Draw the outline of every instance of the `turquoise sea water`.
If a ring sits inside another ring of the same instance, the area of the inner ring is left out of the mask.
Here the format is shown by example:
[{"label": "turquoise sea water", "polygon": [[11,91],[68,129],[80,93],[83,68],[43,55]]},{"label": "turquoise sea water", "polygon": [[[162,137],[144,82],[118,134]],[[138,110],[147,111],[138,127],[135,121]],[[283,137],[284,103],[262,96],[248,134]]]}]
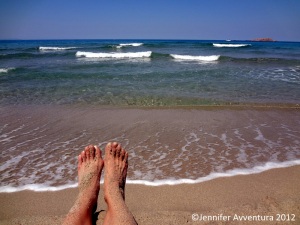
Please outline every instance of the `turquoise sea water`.
[{"label": "turquoise sea water", "polygon": [[211,40],[207,41],[161,40],[45,40],[41,41],[0,41],[0,105],[23,104],[76,104],[153,106],[168,105],[197,105],[230,104],[298,104],[300,97],[300,43],[282,42],[262,42]]}]

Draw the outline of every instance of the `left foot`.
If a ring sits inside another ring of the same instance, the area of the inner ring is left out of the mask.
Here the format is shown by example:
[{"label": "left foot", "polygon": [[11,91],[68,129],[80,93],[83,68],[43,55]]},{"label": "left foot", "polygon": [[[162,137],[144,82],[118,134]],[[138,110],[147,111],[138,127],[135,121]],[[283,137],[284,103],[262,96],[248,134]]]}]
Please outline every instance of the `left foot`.
[{"label": "left foot", "polygon": [[97,205],[97,201],[100,188],[100,182],[101,174],[104,164],[104,162],[102,158],[100,149],[96,146],[89,145],[81,153],[78,157],[78,178],[79,194],[77,199],[74,205],[71,209],[64,223],[65,224],[92,224],[92,216]]}]

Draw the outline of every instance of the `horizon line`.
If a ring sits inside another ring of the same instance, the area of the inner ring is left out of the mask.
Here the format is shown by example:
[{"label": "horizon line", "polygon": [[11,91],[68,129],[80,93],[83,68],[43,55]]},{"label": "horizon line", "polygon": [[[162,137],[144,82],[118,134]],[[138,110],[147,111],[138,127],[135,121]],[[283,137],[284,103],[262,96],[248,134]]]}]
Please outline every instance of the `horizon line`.
[{"label": "horizon line", "polygon": [[38,39],[32,38],[33,39],[21,38],[1,39],[0,37],[0,41],[43,41],[64,40],[68,41],[66,40],[157,40],[184,41],[242,41],[261,42],[300,42],[300,39],[299,41],[283,40],[263,41],[258,41],[254,39],[207,39],[203,39],[183,38],[136,38],[48,38],[50,39],[42,38]]}]

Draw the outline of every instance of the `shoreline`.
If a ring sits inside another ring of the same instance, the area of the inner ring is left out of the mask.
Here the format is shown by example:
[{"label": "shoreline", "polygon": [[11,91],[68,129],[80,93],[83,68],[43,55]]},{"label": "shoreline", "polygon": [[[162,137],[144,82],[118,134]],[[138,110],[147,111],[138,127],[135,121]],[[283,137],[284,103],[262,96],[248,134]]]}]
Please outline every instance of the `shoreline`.
[{"label": "shoreline", "polygon": [[56,108],[81,108],[102,109],[110,109],[147,110],[178,110],[176,109],[183,110],[231,110],[229,109],[236,110],[277,110],[300,109],[300,103],[237,103],[233,102],[231,103],[218,104],[188,105],[121,105],[123,104],[118,105],[114,105],[88,104],[83,103],[83,104],[78,103],[72,104],[15,104],[17,105],[11,104],[3,104],[2,107],[5,108],[44,108],[42,107],[49,108],[53,107]]},{"label": "shoreline", "polygon": [[[300,174],[300,166],[293,166],[288,168],[272,169],[258,174],[242,175],[219,178],[197,184],[166,185],[157,187],[132,184],[126,184],[126,201],[130,209],[135,216],[139,224],[211,224],[212,221],[200,221],[200,217],[222,215],[227,217],[231,216],[230,221],[234,224],[256,224],[252,221],[233,221],[234,216],[259,216],[264,217],[269,216],[273,216],[273,221],[264,221],[264,224],[281,224],[283,221],[276,221],[277,215],[294,216],[295,221],[285,222],[283,224],[298,224],[300,221],[300,196],[298,191],[300,187],[299,172]],[[0,193],[0,199],[1,203],[0,212],[0,224],[48,224],[50,225],[59,224],[72,205],[77,194],[77,189],[73,188],[60,191],[52,192],[40,192],[24,191],[12,193]],[[103,190],[102,188],[99,195],[98,208],[98,224],[102,224],[106,208],[103,198]],[[192,214],[196,214],[199,216],[198,221],[193,221]],[[218,221],[213,222],[225,223],[220,216]]]},{"label": "shoreline", "polygon": [[192,109],[168,109],[93,107],[57,106],[28,106],[1,107],[0,119],[5,122],[1,131],[0,148],[5,150],[0,161],[2,170],[1,185],[20,187],[32,184],[44,184],[55,187],[75,183],[76,171],[76,157],[87,144],[95,144],[102,148],[109,141],[120,141],[130,153],[131,164],[128,176],[128,180],[180,180],[187,177],[193,184],[197,179],[221,177],[240,174],[251,173],[256,170],[262,171],[279,165],[270,165],[270,162],[281,162],[285,163],[294,160],[299,160],[299,109],[244,109],[239,110],[226,108]]},{"label": "shoreline", "polygon": [[[191,184],[197,184],[213,180],[238,176],[244,176],[258,174],[266,172],[270,170],[277,169],[287,168],[296,166],[300,166],[300,159],[298,160],[294,160],[282,162],[268,162],[264,165],[256,166],[252,168],[245,168],[239,169],[239,168],[228,171],[220,172],[219,173],[215,172],[208,175],[204,177],[201,177],[197,179],[192,179],[184,178],[176,180],[168,179],[157,180],[153,181],[145,180],[133,180],[127,179],[127,184],[132,185],[143,185],[151,187],[167,186],[171,186]],[[13,193],[21,192],[26,191],[30,191],[39,193],[46,192],[52,192],[61,191],[69,189],[73,189],[78,187],[77,183],[72,184],[68,184],[60,186],[53,187],[53,186],[48,187],[43,185],[35,184],[31,184],[20,187],[0,186],[0,194]],[[100,184],[103,184],[103,178],[100,182]]]}]

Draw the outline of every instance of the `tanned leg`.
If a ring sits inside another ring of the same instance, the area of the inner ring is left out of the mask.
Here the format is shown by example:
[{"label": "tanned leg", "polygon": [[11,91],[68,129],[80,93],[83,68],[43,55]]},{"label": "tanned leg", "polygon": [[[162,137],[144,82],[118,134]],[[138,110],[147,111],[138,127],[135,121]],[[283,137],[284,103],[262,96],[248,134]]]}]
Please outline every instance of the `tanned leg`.
[{"label": "tanned leg", "polygon": [[105,149],[105,167],[104,190],[104,197],[108,207],[106,215],[104,219],[104,224],[111,225],[133,225],[137,224],[133,216],[129,210],[125,203],[125,186],[127,173],[128,163],[128,153],[122,148],[120,144],[115,142],[113,143],[108,143]]},{"label": "tanned leg", "polygon": [[93,213],[97,206],[97,201],[100,188],[100,180],[101,174],[104,164],[104,162],[102,158],[100,149],[96,146],[89,145],[85,149],[78,157],[78,176],[79,184],[78,182],[79,189],[79,193],[75,203],[64,220],[63,225],[91,225]]}]

